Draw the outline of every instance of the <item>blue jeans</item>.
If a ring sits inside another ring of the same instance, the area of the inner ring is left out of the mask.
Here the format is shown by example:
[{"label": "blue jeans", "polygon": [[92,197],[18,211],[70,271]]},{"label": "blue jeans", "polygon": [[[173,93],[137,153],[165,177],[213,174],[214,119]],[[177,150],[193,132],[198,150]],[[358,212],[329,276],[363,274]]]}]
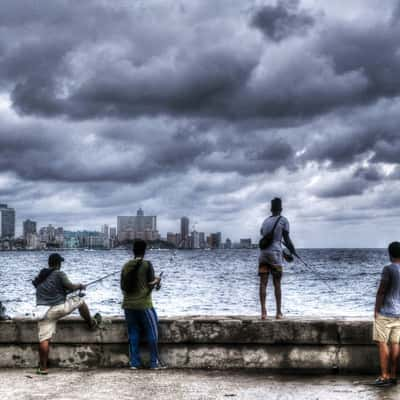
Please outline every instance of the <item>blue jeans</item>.
[{"label": "blue jeans", "polygon": [[130,309],[124,309],[127,326],[129,342],[130,366],[137,367],[141,366],[141,361],[139,349],[140,331],[143,331],[146,337],[150,352],[150,368],[153,368],[157,366],[159,362],[158,351],[158,318],[154,307],[142,310]]}]

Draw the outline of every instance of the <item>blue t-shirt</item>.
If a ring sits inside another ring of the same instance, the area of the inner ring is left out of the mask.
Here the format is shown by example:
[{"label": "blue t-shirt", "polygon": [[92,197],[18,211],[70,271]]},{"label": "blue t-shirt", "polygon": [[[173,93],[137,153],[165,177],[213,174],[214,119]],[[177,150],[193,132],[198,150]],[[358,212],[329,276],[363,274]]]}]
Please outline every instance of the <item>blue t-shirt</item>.
[{"label": "blue t-shirt", "polygon": [[383,304],[378,314],[388,317],[400,318],[400,264],[395,264],[393,263],[383,268],[381,281],[385,282],[387,289],[383,303]]}]

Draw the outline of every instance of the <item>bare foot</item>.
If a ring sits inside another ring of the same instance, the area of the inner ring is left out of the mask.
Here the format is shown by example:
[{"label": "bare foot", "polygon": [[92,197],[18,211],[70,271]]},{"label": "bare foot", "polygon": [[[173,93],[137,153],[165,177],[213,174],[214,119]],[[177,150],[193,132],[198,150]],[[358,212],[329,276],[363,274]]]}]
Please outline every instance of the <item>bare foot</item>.
[{"label": "bare foot", "polygon": [[266,320],[267,318],[267,312],[265,311],[266,312],[262,312],[261,318],[262,320]]},{"label": "bare foot", "polygon": [[278,313],[276,316],[276,318],[277,320],[282,319],[283,319],[283,314],[282,313]]}]

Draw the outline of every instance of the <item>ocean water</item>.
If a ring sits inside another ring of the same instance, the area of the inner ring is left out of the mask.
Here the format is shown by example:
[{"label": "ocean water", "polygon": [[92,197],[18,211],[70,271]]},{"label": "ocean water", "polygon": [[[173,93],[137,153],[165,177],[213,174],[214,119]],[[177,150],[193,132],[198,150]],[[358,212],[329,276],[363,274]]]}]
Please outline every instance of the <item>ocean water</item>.
[{"label": "ocean water", "polygon": [[[153,299],[160,316],[181,315],[259,315],[257,250],[175,251],[148,251],[146,258],[152,261],[157,273],[164,271],[162,290],[154,292]],[[283,302],[283,311],[286,316],[319,317],[372,317],[376,292],[382,269],[389,262],[385,249],[303,249],[298,252],[309,264],[308,268],[297,261],[285,266],[282,280]],[[119,272],[122,266],[131,256],[126,250],[97,251],[71,250],[61,252],[64,258],[63,269],[73,282],[87,283],[115,270],[115,275],[94,286],[89,287],[86,293],[86,300],[92,311],[99,311],[106,315],[121,315],[121,295],[119,287]],[[40,269],[46,266],[49,252],[0,252],[0,299],[12,316],[34,315],[35,311],[35,292],[31,282]],[[268,284],[267,300],[269,316],[275,314],[272,280]]]}]

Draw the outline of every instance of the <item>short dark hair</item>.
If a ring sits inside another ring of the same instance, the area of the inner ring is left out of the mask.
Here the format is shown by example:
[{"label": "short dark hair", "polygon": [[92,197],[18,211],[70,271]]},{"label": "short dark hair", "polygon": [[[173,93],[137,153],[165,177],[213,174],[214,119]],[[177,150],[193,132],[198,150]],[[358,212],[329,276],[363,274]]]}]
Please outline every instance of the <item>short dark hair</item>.
[{"label": "short dark hair", "polygon": [[135,256],[142,256],[145,254],[147,246],[147,244],[144,240],[140,239],[135,239],[133,243],[133,252]]},{"label": "short dark hair", "polygon": [[279,198],[275,198],[271,200],[271,211],[278,211],[276,212],[282,211],[282,200]]},{"label": "short dark hair", "polygon": [[400,242],[399,242],[395,241],[397,242],[392,242],[388,247],[388,251],[391,258],[395,259],[399,259],[400,257]]},{"label": "short dark hair", "polygon": [[64,259],[60,254],[56,253],[53,253],[49,255],[48,262],[48,266],[51,268],[57,268],[64,260]]}]

